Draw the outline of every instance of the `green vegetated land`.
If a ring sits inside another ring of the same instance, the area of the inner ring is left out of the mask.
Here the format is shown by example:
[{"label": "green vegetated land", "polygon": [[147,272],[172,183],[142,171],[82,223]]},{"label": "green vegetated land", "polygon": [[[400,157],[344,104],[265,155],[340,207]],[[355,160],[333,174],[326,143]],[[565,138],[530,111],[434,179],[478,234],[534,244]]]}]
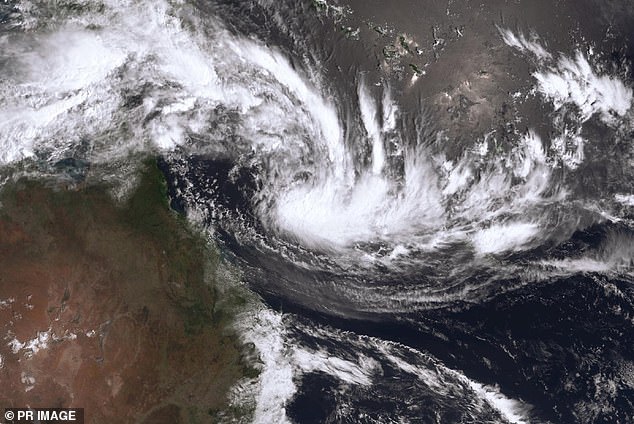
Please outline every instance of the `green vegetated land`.
[{"label": "green vegetated land", "polygon": [[[32,306],[12,328],[1,328],[26,339],[47,328],[57,335],[76,333],[77,338],[60,340],[46,351],[18,361],[18,355],[0,350],[6,359],[2,380],[15,383],[16,395],[0,395],[0,400],[13,404],[25,402],[32,406],[50,407],[53,403],[86,408],[87,422],[204,423],[236,419],[250,411],[227,406],[227,392],[241,377],[258,375],[248,362],[237,338],[228,328],[237,308],[246,300],[235,290],[218,290],[217,272],[219,254],[184,218],[169,208],[166,181],[154,160],[145,163],[135,192],[121,204],[116,204],[105,186],[64,187],[49,181],[23,180],[7,184],[0,195],[0,270],[0,298],[28,299]],[[26,366],[37,382],[27,394],[21,386],[20,377]]]}]

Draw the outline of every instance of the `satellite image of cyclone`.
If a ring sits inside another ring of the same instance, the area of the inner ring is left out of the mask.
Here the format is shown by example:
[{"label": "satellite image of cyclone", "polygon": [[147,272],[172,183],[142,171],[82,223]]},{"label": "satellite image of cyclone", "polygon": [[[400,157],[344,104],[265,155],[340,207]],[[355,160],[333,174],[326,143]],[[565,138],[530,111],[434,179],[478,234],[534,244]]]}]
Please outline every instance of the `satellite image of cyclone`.
[{"label": "satellite image of cyclone", "polygon": [[0,3],[0,413],[6,408],[83,408],[86,423],[634,423],[634,3],[627,0],[5,0]]}]

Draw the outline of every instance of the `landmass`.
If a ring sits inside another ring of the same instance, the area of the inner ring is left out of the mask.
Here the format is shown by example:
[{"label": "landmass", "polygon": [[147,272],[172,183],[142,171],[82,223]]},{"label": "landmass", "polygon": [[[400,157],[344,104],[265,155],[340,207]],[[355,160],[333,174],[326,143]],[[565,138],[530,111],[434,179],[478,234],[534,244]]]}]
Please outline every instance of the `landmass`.
[{"label": "landmass", "polygon": [[24,407],[41,408],[64,407],[85,408],[86,423],[143,423],[214,422],[240,411],[227,411],[227,395],[230,388],[251,369],[245,366],[239,341],[229,329],[232,308],[225,301],[220,308],[213,275],[220,258],[200,234],[192,229],[185,219],[169,208],[165,181],[155,161],[146,164],[134,193],[120,205],[114,201],[106,186],[68,185],[57,182],[25,179],[5,185],[0,194],[0,346],[0,404],[4,407]]}]

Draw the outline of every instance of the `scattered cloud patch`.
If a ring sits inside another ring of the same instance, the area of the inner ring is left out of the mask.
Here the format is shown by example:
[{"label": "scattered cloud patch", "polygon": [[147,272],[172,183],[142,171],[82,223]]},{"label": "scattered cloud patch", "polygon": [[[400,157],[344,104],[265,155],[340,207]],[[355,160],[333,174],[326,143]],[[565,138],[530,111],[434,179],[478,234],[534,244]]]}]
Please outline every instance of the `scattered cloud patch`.
[{"label": "scattered cloud patch", "polygon": [[634,194],[616,194],[615,196],[615,200],[622,204],[626,206],[634,207]]},{"label": "scattered cloud patch", "polygon": [[526,38],[522,32],[517,35],[510,30],[497,27],[504,41],[507,45],[515,48],[523,53],[531,53],[536,56],[540,60],[545,60],[552,59],[552,55],[540,44],[536,36],[531,37],[531,39]]},{"label": "scattered cloud patch", "polygon": [[544,97],[551,101],[556,109],[568,104],[573,104],[579,108],[582,122],[589,120],[593,115],[598,115],[603,122],[610,124],[614,122],[616,118],[624,116],[631,107],[633,96],[632,89],[617,78],[604,75],[598,75],[581,52],[577,52],[574,58],[564,57],[560,58],[556,66],[544,71],[536,71],[533,75],[537,81],[537,89]]},{"label": "scattered cloud patch", "polygon": [[536,224],[530,223],[511,223],[502,225],[494,225],[486,229],[481,230],[475,233],[473,237],[473,242],[477,252],[481,254],[485,254],[498,253],[513,250],[519,250],[530,242],[539,232],[539,228]]}]

